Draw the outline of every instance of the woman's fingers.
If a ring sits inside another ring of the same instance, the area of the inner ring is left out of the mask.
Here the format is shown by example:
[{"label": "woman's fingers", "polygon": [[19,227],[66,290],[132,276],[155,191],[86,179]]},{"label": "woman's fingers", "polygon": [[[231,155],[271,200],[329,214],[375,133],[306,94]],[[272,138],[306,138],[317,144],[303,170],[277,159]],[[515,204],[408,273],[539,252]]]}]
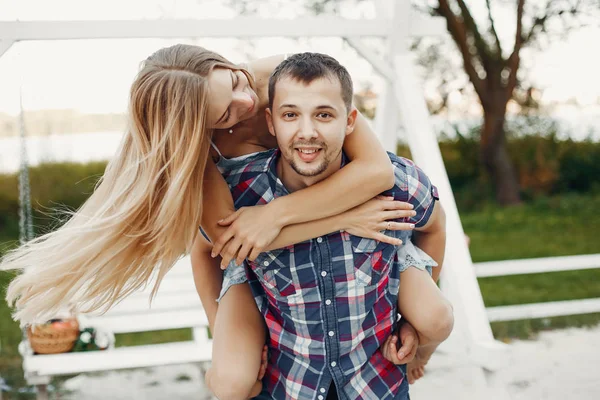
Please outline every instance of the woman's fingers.
[{"label": "woman's fingers", "polygon": [[396,238],[391,236],[386,235],[380,232],[376,232],[371,238],[380,242],[387,243],[393,245],[398,246],[402,244],[402,240]]},{"label": "woman's fingers", "polygon": [[237,255],[236,262],[237,265],[242,265],[244,261],[249,255],[252,250],[252,245],[248,243],[244,243],[239,251]]},{"label": "woman's fingers", "polygon": [[250,261],[255,261],[258,256],[259,255],[261,251],[256,247],[253,247],[251,252],[247,258]]},{"label": "woman's fingers", "polygon": [[379,230],[391,230],[395,231],[402,230],[413,230],[415,226],[413,225],[415,224],[405,223],[401,223],[390,221],[385,221],[381,223],[381,229]]},{"label": "woman's fingers", "polygon": [[236,256],[242,244],[238,238],[234,238],[224,247],[221,253],[222,260],[221,263],[221,268],[226,269],[229,264]]},{"label": "woman's fingers", "polygon": [[218,224],[222,226],[227,226],[234,222],[239,216],[243,209],[244,208],[241,208],[239,209],[227,217],[218,221]]},{"label": "woman's fingers", "polygon": [[393,201],[395,197],[391,196],[377,195],[376,198],[377,200],[386,201]]},{"label": "woman's fingers", "polygon": [[232,228],[230,226],[217,240],[213,245],[213,247],[211,251],[211,255],[213,258],[220,254],[222,254],[224,246],[234,237],[234,232]]},{"label": "woman's fingers", "polygon": [[413,210],[384,210],[383,215],[385,215],[385,219],[388,220],[406,218],[411,218],[415,216],[416,216],[416,212]]},{"label": "woman's fingers", "polygon": [[408,211],[413,210],[414,206],[410,203],[400,201],[392,200],[394,199],[390,200],[387,200],[383,202],[383,210],[403,210]]}]

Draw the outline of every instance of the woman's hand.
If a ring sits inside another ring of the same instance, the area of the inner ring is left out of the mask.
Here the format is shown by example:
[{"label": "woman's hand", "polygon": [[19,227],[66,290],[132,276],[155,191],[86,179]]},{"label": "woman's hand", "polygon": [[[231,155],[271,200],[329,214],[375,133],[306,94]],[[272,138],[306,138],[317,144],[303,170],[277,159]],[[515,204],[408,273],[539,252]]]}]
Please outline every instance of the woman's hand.
[{"label": "woman's hand", "polygon": [[231,260],[236,259],[236,264],[241,265],[246,258],[252,261],[278,236],[283,226],[279,219],[267,205],[259,205],[250,207],[242,207],[225,219],[219,221],[219,225],[228,227],[227,229],[214,244],[211,255],[215,257],[220,254],[222,258],[221,268],[225,269],[229,264]]},{"label": "woman's hand", "polygon": [[414,224],[395,222],[393,220],[412,217],[417,214],[413,209],[412,204],[394,200],[393,197],[379,196],[368,201],[363,204],[348,211],[343,214],[343,219],[346,231],[353,235],[376,240],[394,245],[398,245],[402,244],[402,240],[385,235],[382,231],[387,230],[410,230],[414,229]]}]

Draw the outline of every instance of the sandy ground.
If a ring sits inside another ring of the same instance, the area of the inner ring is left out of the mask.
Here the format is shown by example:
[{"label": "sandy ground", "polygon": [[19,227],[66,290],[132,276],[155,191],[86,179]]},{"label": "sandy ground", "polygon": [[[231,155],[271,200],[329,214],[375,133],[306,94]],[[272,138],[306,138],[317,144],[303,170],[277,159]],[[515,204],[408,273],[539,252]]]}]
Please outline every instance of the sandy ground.
[{"label": "sandy ground", "polygon": [[[515,341],[508,346],[508,365],[491,376],[492,387],[499,388],[494,393],[477,391],[475,385],[478,370],[466,365],[459,365],[445,355],[434,355],[424,378],[411,387],[411,399],[423,399],[490,400],[500,393],[504,399],[517,400],[568,400],[572,399],[585,400],[600,399],[600,348],[597,344],[600,339],[600,326],[594,328],[568,329],[541,333],[536,340],[524,341]],[[148,369],[141,369],[90,375],[81,375],[66,382],[64,387],[72,393],[61,398],[71,400],[130,399],[207,400],[212,398],[203,384],[201,365],[180,365]]]}]

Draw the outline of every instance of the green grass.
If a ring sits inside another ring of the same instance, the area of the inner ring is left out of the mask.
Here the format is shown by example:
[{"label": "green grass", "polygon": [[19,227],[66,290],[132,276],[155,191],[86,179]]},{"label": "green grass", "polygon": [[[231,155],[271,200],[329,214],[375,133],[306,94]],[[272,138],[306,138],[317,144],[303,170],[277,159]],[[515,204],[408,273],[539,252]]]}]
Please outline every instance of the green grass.
[{"label": "green grass", "polygon": [[490,207],[478,212],[470,213],[466,210],[461,210],[461,218],[465,232],[471,237],[471,255],[475,262],[485,261],[596,253],[600,252],[600,243],[595,235],[600,234],[600,194],[591,194],[586,196],[580,195],[561,196],[539,199],[530,204],[502,209],[495,207]]},{"label": "green grass", "polygon": [[[529,204],[501,209],[494,207],[488,207],[482,211],[471,213],[461,212],[461,218],[464,229],[471,239],[470,251],[474,262],[600,253],[600,242],[597,237],[600,233],[600,194],[561,196],[539,199]],[[600,269],[591,270],[571,271],[484,278],[478,279],[486,307],[600,297]],[[600,314],[546,318],[538,320],[499,322],[491,324],[496,337],[502,339],[510,337],[529,338],[541,330],[572,326],[586,326],[600,323]]]},{"label": "green grass", "polygon": [[[600,233],[600,194],[564,196],[541,199],[521,206],[502,209],[494,206],[486,206],[482,211],[472,212],[461,210],[461,217],[465,231],[471,238],[471,252],[474,262],[596,253],[600,253],[600,242],[597,237]],[[574,271],[487,278],[478,279],[486,306],[494,306],[586,298],[600,296],[600,269],[592,270]],[[11,386],[18,387],[24,384],[17,347],[21,334],[17,324],[11,321],[9,309],[4,301],[0,301],[0,373]],[[541,330],[561,327],[594,325],[600,322],[600,313],[535,320],[493,323],[492,328],[496,337],[505,340],[511,337],[528,338]],[[117,345],[122,346],[185,340],[191,339],[191,331],[179,330],[117,335]],[[3,226],[12,229],[12,233],[6,229],[0,231],[0,253],[7,244],[6,240],[17,240],[16,224]],[[12,275],[0,271],[0,294],[4,299],[4,289]]]}]

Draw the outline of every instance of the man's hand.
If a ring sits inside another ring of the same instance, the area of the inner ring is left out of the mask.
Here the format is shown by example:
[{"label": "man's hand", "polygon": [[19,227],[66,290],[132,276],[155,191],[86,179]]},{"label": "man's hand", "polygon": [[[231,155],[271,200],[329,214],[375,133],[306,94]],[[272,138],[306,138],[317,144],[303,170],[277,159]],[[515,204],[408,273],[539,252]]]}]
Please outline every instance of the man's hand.
[{"label": "man's hand", "polygon": [[261,358],[261,367],[260,367],[258,375],[257,380],[261,381],[265,375],[268,362],[268,347],[266,344],[263,349],[262,355]]},{"label": "man's hand", "polygon": [[[416,331],[408,321],[400,324],[398,332],[395,332],[389,336],[381,347],[383,356],[389,361],[397,365],[407,364],[413,360],[417,351],[419,344],[418,336]],[[397,348],[401,342],[401,348]]]},{"label": "man's hand", "polygon": [[257,396],[261,393],[263,385],[262,384],[262,380],[266,372],[267,365],[268,361],[268,346],[265,344],[261,358],[261,364],[257,378],[257,380],[253,386],[250,393],[249,398],[253,398]]}]

